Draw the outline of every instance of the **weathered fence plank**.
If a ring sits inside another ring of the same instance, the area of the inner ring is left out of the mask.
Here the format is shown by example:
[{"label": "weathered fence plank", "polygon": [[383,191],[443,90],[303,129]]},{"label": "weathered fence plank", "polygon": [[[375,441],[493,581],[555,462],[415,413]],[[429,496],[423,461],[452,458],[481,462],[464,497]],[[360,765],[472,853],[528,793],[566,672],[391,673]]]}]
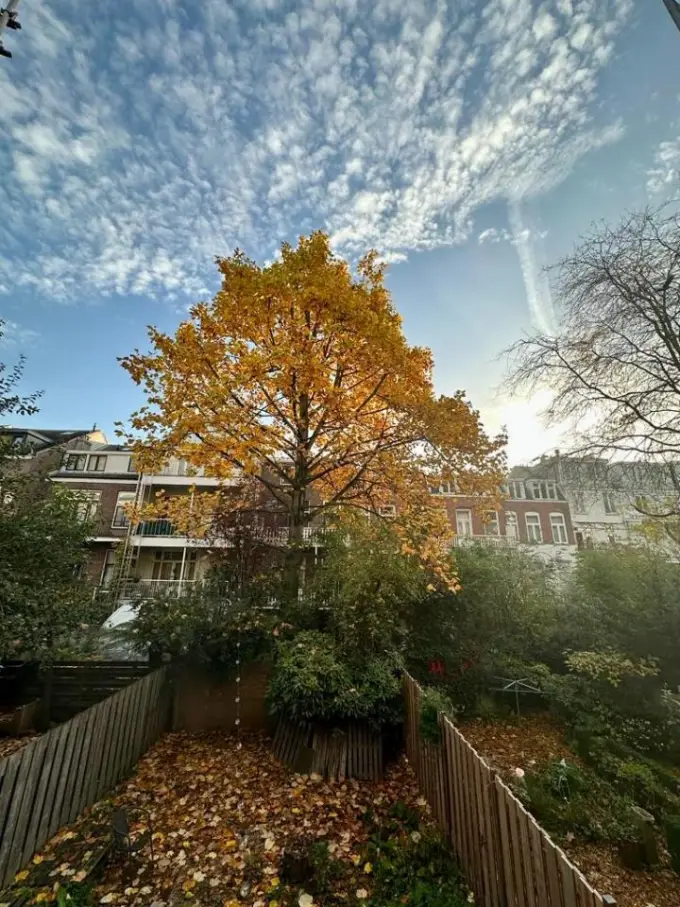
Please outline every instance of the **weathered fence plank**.
[{"label": "weathered fence plank", "polygon": [[441,747],[420,739],[420,687],[408,674],[404,678],[405,723],[407,755],[435,817],[449,837],[456,855],[476,896],[476,902],[484,907],[602,907],[608,901],[595,891],[506,786],[448,719],[441,717],[442,740]]},{"label": "weathered fence plank", "polygon": [[166,668],[134,681],[136,671],[125,672],[130,685],[33,741],[0,762],[0,889],[11,883],[16,873],[47,840],[64,824],[75,819],[85,806],[90,805],[130,770],[141,754],[161,732],[168,712],[168,700],[165,694]]}]

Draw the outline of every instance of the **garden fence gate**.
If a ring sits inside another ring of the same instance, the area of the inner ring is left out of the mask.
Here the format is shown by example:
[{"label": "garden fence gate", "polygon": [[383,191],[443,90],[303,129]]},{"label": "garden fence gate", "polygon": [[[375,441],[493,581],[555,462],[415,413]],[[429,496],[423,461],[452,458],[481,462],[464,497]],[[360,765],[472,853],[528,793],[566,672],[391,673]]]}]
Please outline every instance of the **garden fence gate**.
[{"label": "garden fence gate", "polygon": [[456,855],[479,904],[488,907],[614,907],[614,899],[596,892],[501,780],[448,719],[440,714],[442,741],[441,745],[420,740],[420,686],[406,673],[404,679],[407,754],[425,796],[440,826],[449,837]]}]

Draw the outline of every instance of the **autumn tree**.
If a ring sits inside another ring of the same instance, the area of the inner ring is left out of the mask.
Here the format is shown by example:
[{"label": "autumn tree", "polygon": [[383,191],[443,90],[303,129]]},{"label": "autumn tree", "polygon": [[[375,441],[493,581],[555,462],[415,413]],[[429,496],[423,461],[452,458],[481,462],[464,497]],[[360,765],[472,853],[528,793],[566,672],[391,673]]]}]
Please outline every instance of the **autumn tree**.
[{"label": "autumn tree", "polygon": [[[396,502],[399,511],[396,523],[407,550],[417,550],[450,582],[437,558],[450,529],[444,511],[428,496],[428,475],[455,481],[463,494],[493,495],[502,480],[504,437],[488,438],[463,392],[438,397],[433,390],[431,351],[408,345],[384,281],[385,268],[374,251],[366,254],[353,275],[348,263],[332,254],[327,235],[319,232],[300,239],[296,248],[283,244],[279,261],[261,267],[238,250],[232,257],[216,260],[223,282],[213,301],[196,304],[172,337],[150,327],[151,353],[135,352],[122,360],[122,365],[145,391],[148,403],[132,415],[130,436],[140,468],[150,472],[173,455],[185,458],[195,468],[228,481],[240,476],[260,484],[285,512],[293,550],[300,547],[304,528],[321,515],[351,509],[378,515],[382,506]],[[209,494],[202,496],[203,505],[210,506]]]},{"label": "autumn tree", "polygon": [[680,456],[680,215],[665,208],[629,215],[616,227],[601,226],[584,239],[576,249],[553,268],[561,321],[555,334],[539,333],[519,341],[510,349],[514,357],[511,387],[519,391],[548,387],[553,395],[546,414],[549,424],[567,423],[572,430],[572,454],[642,460],[649,464],[647,484],[658,484],[658,493],[636,502],[638,509],[657,517],[677,517],[680,512],[680,471],[676,465]]}]

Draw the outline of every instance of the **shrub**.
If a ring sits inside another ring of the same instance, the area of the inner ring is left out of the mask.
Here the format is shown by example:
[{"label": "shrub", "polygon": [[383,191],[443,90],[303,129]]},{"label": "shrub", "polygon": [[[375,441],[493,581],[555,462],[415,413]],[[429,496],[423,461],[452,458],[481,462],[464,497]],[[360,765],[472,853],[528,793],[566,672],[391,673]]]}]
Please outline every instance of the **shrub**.
[{"label": "shrub", "polygon": [[633,802],[630,798],[620,795],[605,781],[592,772],[561,760],[552,762],[526,774],[523,798],[536,817],[549,832],[562,836],[571,833],[584,840],[603,841],[615,843],[636,838],[638,833],[631,810]]},{"label": "shrub", "polygon": [[459,870],[448,847],[440,835],[430,830],[390,839],[386,842],[379,840],[368,849],[366,856],[373,866],[374,886],[371,898],[367,903],[368,907],[400,907],[407,902],[410,907],[464,907],[468,903]]},{"label": "shrub", "polygon": [[269,700],[271,712],[295,720],[317,719],[332,722],[349,719],[367,720],[378,726],[398,720],[401,713],[401,683],[398,673],[398,662],[391,656],[374,657],[359,664],[352,664],[346,660],[331,636],[317,631],[305,631],[297,635],[294,640],[278,642],[276,660],[269,687]]},{"label": "shrub", "polygon": [[438,717],[440,713],[454,720],[456,711],[449,697],[439,689],[434,687],[425,687],[421,695],[420,702],[420,733],[423,740],[440,744],[442,735]]}]

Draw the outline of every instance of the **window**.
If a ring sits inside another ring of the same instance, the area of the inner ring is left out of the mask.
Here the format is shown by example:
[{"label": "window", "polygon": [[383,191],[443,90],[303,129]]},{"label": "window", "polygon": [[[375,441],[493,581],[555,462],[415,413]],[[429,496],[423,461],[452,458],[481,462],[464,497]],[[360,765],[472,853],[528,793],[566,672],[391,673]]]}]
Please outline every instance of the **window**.
[{"label": "window", "polygon": [[558,499],[556,482],[552,481],[547,481],[531,480],[526,483],[527,497],[534,500],[554,500]]},{"label": "window", "polygon": [[574,512],[579,514],[583,514],[586,512],[585,503],[585,494],[581,491],[574,491],[573,494]]},{"label": "window", "polygon": [[472,514],[470,509],[456,509],[456,531],[459,536],[472,536]]},{"label": "window", "polygon": [[568,540],[566,524],[564,514],[560,513],[551,513],[550,516],[551,536],[554,544],[567,544]]},{"label": "window", "polygon": [[518,540],[518,525],[517,514],[511,510],[505,513],[505,533],[507,538]]},{"label": "window", "polygon": [[500,536],[498,513],[495,511],[490,511],[484,514],[484,534],[488,536]]},{"label": "window", "polygon": [[98,512],[101,492],[97,491],[77,491],[77,516],[80,521],[88,521],[94,519]]},{"label": "window", "polygon": [[94,455],[89,457],[88,467],[88,471],[97,472],[104,472],[106,467],[107,457],[106,455]]},{"label": "window", "polygon": [[64,469],[67,471],[85,471],[87,457],[83,454],[70,454],[66,456],[64,463]]},{"label": "window", "polygon": [[134,459],[131,455],[128,460],[127,467],[126,471],[134,473],[136,470],[134,462]]},{"label": "window", "polygon": [[613,514],[617,513],[617,509],[615,496],[608,492],[603,493],[603,501],[605,513],[609,514]]},{"label": "window", "polygon": [[[195,579],[197,551],[169,550],[171,551],[156,551],[152,575],[152,580],[191,580]],[[184,561],[184,574],[182,577],[182,567]]]},{"label": "window", "polygon": [[130,522],[125,505],[131,504],[135,498],[135,492],[119,492],[112,522],[112,528],[127,528]]},{"label": "window", "polygon": [[100,583],[105,588],[109,587],[114,576],[116,567],[116,549],[110,547],[106,552]]},{"label": "window", "polygon": [[542,533],[539,513],[528,513],[525,515],[525,519],[527,534],[527,539],[530,544],[542,544]]},{"label": "window", "polygon": [[380,516],[387,518],[392,518],[396,517],[396,506],[393,504],[389,504],[380,507],[378,513],[379,511]]},{"label": "window", "polygon": [[521,500],[525,498],[525,490],[524,483],[520,481],[509,481],[503,490],[507,493],[510,499]]}]

